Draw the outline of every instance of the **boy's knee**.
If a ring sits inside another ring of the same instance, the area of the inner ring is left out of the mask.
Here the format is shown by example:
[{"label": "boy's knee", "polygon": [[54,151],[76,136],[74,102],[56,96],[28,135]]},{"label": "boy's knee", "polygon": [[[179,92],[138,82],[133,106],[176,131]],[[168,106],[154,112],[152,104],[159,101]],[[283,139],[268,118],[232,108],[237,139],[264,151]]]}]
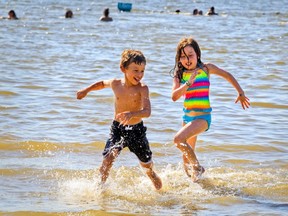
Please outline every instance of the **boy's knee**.
[{"label": "boy's knee", "polygon": [[140,161],[141,166],[145,169],[152,169],[153,167],[153,162],[151,161],[147,163],[141,162]]},{"label": "boy's knee", "polygon": [[119,150],[115,148],[111,150],[105,157],[105,159],[110,160],[108,161],[113,161],[117,158],[119,154]]}]

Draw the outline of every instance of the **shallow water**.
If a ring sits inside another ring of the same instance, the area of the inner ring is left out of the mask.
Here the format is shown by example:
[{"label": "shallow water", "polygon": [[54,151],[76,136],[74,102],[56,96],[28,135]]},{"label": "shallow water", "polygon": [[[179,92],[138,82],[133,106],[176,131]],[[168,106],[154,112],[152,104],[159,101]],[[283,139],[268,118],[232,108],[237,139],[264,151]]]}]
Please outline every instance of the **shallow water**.
[{"label": "shallow water", "polygon": [[[71,215],[188,215],[286,215],[288,210],[288,175],[287,95],[288,89],[286,71],[287,64],[288,12],[284,6],[288,1],[253,1],[243,0],[231,3],[224,0],[216,1],[158,1],[133,1],[132,13],[121,13],[117,11],[117,2],[111,1],[41,1],[33,2],[25,0],[20,3],[16,1],[1,1],[0,15],[5,16],[12,7],[20,19],[16,21],[1,19],[0,50],[1,54],[0,77],[0,192],[0,215],[45,215],[50,214]],[[113,116],[113,100],[111,89],[94,92],[81,101],[75,99],[76,91],[98,80],[123,76],[119,69],[120,53],[126,48],[133,48],[142,50],[148,60],[144,80],[149,87],[152,107],[152,116],[145,120],[156,169],[163,181],[163,189],[157,193],[139,166],[136,157],[127,150],[123,151],[115,163],[105,187],[99,187],[99,169],[102,159],[102,152]],[[172,144],[173,136],[181,127],[182,101],[172,102],[170,98],[172,82],[169,72],[174,66],[175,49],[180,38],[192,34],[200,44],[203,62],[212,62],[235,76],[251,101],[251,108],[244,111],[239,104],[234,104],[237,93],[226,81],[218,77],[211,77],[212,124],[209,131],[199,136],[196,150],[199,160],[207,170],[198,184],[192,183],[183,171],[180,151]],[[220,15],[212,17],[190,15],[195,7],[206,12],[212,4]],[[109,7],[113,22],[103,23],[98,21],[104,7]],[[63,18],[66,8],[74,10],[74,18],[67,20]],[[181,14],[173,13],[180,8]]]}]

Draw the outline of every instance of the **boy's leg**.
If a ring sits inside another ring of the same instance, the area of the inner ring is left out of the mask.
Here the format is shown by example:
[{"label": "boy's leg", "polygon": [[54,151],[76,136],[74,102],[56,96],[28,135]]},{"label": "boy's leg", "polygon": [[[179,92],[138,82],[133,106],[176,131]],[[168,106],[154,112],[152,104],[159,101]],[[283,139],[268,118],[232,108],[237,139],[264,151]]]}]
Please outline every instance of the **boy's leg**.
[{"label": "boy's leg", "polygon": [[104,183],[105,183],[109,175],[110,170],[113,164],[113,163],[118,155],[119,155],[119,150],[115,149],[113,149],[107,156],[103,158],[102,164],[100,168],[101,178],[101,182]]},{"label": "boy's leg", "polygon": [[162,182],[159,176],[154,172],[153,167],[153,163],[152,161],[148,163],[146,163],[140,162],[141,166],[144,168],[145,168],[147,176],[149,177],[153,184],[156,189],[159,190],[162,188]]}]

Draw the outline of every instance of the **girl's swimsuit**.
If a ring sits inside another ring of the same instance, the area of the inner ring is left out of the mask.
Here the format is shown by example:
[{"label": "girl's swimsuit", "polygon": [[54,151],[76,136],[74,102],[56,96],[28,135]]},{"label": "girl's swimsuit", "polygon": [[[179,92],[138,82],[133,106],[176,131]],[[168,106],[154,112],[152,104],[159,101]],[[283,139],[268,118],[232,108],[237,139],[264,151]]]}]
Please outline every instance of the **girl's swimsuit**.
[{"label": "girl's swimsuit", "polygon": [[[208,125],[208,130],[210,126],[211,122],[211,116],[210,114],[197,116],[193,116],[185,115],[191,111],[196,112],[206,112],[208,113],[212,111],[212,108],[210,107],[209,94],[210,81],[209,80],[208,73],[201,68],[196,72],[198,72],[193,83],[189,87],[185,93],[184,106],[183,110],[184,112],[183,120],[186,124],[196,119],[204,119],[207,121]],[[192,74],[191,72],[185,72],[184,70],[183,75],[181,82],[182,84],[186,83],[190,78]]]}]

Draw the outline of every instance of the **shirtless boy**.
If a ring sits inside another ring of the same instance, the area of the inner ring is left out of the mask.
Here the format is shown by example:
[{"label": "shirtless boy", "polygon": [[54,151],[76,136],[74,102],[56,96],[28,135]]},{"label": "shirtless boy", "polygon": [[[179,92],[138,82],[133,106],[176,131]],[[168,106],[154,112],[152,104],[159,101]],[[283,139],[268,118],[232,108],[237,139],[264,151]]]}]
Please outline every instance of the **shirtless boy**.
[{"label": "shirtless boy", "polygon": [[157,190],[161,189],[162,185],[162,182],[158,175],[154,172],[153,168],[152,155],[146,135],[146,128],[143,123],[142,118],[146,118],[150,116],[151,112],[151,107],[150,103],[148,86],[142,83],[141,80],[143,77],[146,64],[146,59],[142,52],[137,50],[124,50],[122,53],[120,63],[120,68],[124,75],[124,78],[99,81],[77,92],[77,99],[82,99],[91,91],[100,90],[106,88],[112,88],[115,97],[114,100],[114,108],[115,106],[114,119],[111,128],[110,136],[106,143],[103,153],[103,161],[100,168],[101,178],[101,182],[105,183],[109,175],[109,172],[115,160],[120,153],[122,149],[126,147],[138,157],[140,164],[145,170],[147,175],[151,180]]}]

